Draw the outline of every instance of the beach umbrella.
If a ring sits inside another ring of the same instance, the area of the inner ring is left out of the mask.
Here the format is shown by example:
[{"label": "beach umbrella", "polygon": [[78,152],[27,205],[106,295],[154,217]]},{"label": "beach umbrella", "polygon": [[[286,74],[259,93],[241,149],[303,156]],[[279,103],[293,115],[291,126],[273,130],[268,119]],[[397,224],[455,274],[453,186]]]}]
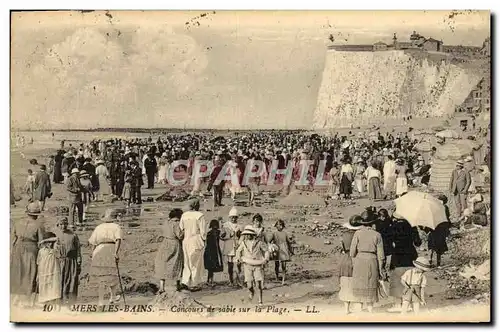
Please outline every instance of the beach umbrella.
[{"label": "beach umbrella", "polygon": [[458,139],[460,136],[456,131],[449,129],[445,130],[444,130],[437,133],[436,134],[437,137],[445,138],[449,138]]},{"label": "beach umbrella", "polygon": [[413,226],[424,226],[433,229],[439,224],[446,221],[447,219],[444,206],[441,201],[430,194],[416,191],[411,191],[399,198],[394,200],[396,207],[395,213],[408,221]]}]

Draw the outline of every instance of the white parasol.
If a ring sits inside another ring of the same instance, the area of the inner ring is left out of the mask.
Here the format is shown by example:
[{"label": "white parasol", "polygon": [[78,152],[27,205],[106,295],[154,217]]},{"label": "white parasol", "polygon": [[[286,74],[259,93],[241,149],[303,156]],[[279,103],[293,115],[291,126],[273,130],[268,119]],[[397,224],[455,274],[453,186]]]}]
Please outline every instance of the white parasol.
[{"label": "white parasol", "polygon": [[407,220],[412,226],[424,226],[433,229],[440,223],[447,221],[447,217],[445,212],[445,208],[441,201],[430,194],[416,191],[412,191],[394,201],[396,205],[396,214]]}]

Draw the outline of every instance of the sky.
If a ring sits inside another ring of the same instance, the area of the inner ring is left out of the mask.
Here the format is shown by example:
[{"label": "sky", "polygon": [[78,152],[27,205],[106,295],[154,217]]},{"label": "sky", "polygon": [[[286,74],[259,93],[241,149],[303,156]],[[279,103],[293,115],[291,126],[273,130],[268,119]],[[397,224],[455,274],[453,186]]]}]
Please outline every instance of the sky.
[{"label": "sky", "polygon": [[394,32],[400,40],[408,39],[413,30],[423,35],[443,40],[445,45],[468,45],[479,46],[490,33],[490,12],[409,11],[307,12],[256,12],[248,11],[168,12],[138,11],[86,12],[31,12],[13,13],[11,23],[11,127],[19,129],[82,129],[111,127],[146,128],[279,129],[310,128],[322,75],[329,35],[333,34],[336,44],[360,44],[380,41],[391,42]]}]

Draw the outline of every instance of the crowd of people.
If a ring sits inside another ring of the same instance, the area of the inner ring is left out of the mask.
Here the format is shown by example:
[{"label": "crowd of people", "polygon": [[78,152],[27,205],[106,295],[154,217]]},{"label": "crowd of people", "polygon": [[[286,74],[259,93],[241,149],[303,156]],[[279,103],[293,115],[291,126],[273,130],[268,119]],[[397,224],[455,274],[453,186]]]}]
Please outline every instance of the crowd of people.
[{"label": "crowd of people", "polygon": [[[251,226],[238,224],[238,211],[233,206],[226,221],[216,219],[206,222],[197,197],[211,190],[214,207],[221,206],[225,187],[233,200],[246,186],[250,205],[272,173],[272,164],[276,161],[279,172],[287,169],[288,163],[292,163],[291,183],[284,186],[288,193],[293,185],[302,185],[300,177],[307,173],[306,187],[315,190],[315,180],[323,162],[328,188],[325,204],[332,199],[348,200],[365,195],[372,200],[392,199],[406,194],[411,186],[424,186],[429,183],[434,149],[427,155],[416,150],[418,140],[410,139],[408,134],[378,134],[374,137],[355,135],[329,137],[299,133],[261,132],[228,138],[193,134],[183,135],[166,135],[157,139],[95,140],[75,147],[63,141],[57,153],[48,160],[48,167],[34,160],[31,164],[40,166],[35,174],[30,168],[25,188],[30,202],[27,208],[27,218],[15,223],[12,256],[12,294],[32,299],[37,291],[41,302],[73,303],[78,293],[78,283],[81,266],[80,241],[70,228],[84,224],[89,203],[103,201],[110,197],[123,200],[129,208],[132,204],[142,204],[142,186],[152,189],[157,185],[172,185],[169,168],[192,177],[196,160],[212,160],[215,166],[211,174],[194,182],[187,210],[173,209],[163,226],[161,242],[155,260],[155,277],[158,281],[160,294],[168,289],[197,291],[205,281],[201,280],[205,269],[208,273],[207,285],[214,286],[214,274],[226,271],[230,285],[241,286],[245,282],[251,300],[256,293],[262,304],[268,261],[274,261],[275,276],[283,285],[286,281],[287,264],[293,254],[293,239],[285,230],[285,220],[279,220],[275,225],[276,231],[271,234],[264,232],[262,215],[254,214]],[[390,294],[402,300],[400,307],[405,312],[411,303],[416,312],[420,303],[424,303],[425,271],[430,268],[435,253],[437,266],[441,263],[441,256],[446,250],[446,238],[451,222],[449,218],[437,229],[417,229],[401,218],[383,209],[379,211],[369,208],[359,216],[353,216],[345,227],[354,231],[345,233],[342,239],[344,255],[340,270],[341,300],[346,303],[346,312],[350,311],[349,303],[360,302],[369,312],[378,298],[380,281],[387,280],[388,270],[391,274]],[[90,276],[98,290],[100,304],[104,304],[108,292],[110,304],[119,300],[119,268],[120,250],[123,234],[116,215],[109,209],[100,225],[96,227],[88,241],[93,247]],[[487,225],[489,209],[482,196],[474,190],[466,159],[458,162],[450,180],[450,191],[459,212],[458,227],[468,224]],[[59,220],[55,231],[46,234],[36,219],[45,210],[45,200],[51,197],[53,184],[64,186],[68,196],[69,216]],[[241,180],[250,159],[264,162],[265,170],[245,184]],[[417,255],[415,247],[420,245],[419,231],[428,233],[431,261]],[[230,180],[215,181],[227,163]],[[490,164],[490,151],[486,148],[478,158],[483,163]],[[277,182],[283,184],[287,174],[276,175]],[[305,171],[301,160],[312,160]],[[187,160],[186,164],[177,166],[175,160]],[[447,205],[447,196],[439,196],[443,203]]]},{"label": "crowd of people", "polygon": [[[178,185],[183,183],[168,175],[183,171],[185,182],[193,184],[191,195],[202,195],[207,191],[212,191],[215,206],[219,206],[225,188],[233,199],[246,187],[249,194],[249,204],[253,204],[255,196],[273,175],[273,161],[276,162],[275,183],[284,185],[288,191],[295,185],[304,185],[310,189],[318,186],[316,179],[320,177],[329,183],[329,194],[331,198],[346,199],[366,195],[374,200],[399,196],[413,186],[428,186],[432,167],[432,159],[437,147],[428,152],[418,152],[418,139],[410,139],[409,134],[378,133],[369,137],[351,135],[330,137],[297,133],[274,132],[270,133],[252,133],[229,138],[193,134],[183,135],[167,135],[154,142],[152,138],[123,140],[96,140],[86,144],[64,147],[64,140],[60,150],[48,160],[48,167],[55,183],[66,183],[76,169],[87,173],[98,201],[111,194],[129,204],[142,204],[141,188],[147,183],[147,189],[153,189],[156,184]],[[471,159],[477,165],[490,163],[489,147],[485,144]],[[249,172],[245,167],[253,167],[250,161],[260,161],[264,163],[264,169],[258,171],[259,176],[252,177],[245,182],[242,177]],[[200,175],[206,173],[207,165],[202,165],[200,169],[194,169],[197,159],[212,162],[214,166],[210,174]],[[220,171],[227,172],[231,180],[216,181]],[[286,177],[283,170],[289,170],[291,181],[284,183]],[[310,160],[312,164],[303,164],[303,160]],[[436,144],[444,144],[444,138]],[[179,164],[179,159],[187,162]]]}]

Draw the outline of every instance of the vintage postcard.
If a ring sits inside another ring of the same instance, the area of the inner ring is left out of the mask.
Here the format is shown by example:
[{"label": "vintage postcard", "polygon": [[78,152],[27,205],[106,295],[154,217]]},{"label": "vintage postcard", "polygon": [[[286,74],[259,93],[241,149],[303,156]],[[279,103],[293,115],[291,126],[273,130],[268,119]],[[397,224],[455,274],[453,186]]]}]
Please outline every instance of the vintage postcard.
[{"label": "vintage postcard", "polygon": [[491,322],[490,241],[491,159],[490,136],[491,91],[490,12],[486,11],[107,11],[11,11],[10,284],[12,322]]}]

